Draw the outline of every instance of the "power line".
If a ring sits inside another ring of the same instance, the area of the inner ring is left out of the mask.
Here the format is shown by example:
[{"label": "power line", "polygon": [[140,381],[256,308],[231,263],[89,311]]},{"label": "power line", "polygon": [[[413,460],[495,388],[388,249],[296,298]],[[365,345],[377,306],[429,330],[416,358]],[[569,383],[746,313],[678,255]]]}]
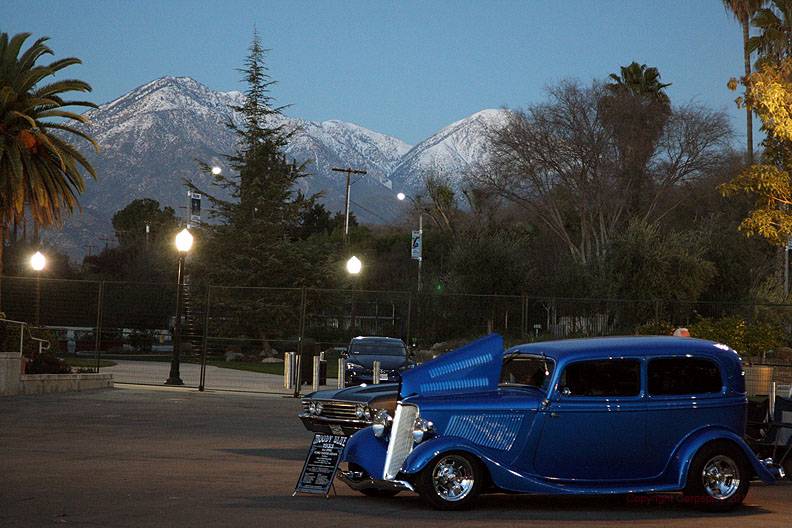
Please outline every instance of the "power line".
[{"label": "power line", "polygon": [[378,218],[384,222],[387,223],[390,221],[377,213],[367,208],[356,202],[350,200],[350,202],[358,208],[359,208],[368,213]]}]

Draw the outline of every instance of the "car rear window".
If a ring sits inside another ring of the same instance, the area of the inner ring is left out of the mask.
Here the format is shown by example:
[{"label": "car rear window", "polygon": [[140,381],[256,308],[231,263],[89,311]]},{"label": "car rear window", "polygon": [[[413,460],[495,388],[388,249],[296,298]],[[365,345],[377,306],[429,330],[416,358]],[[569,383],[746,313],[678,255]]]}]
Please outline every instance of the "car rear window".
[{"label": "car rear window", "polygon": [[673,395],[719,393],[722,389],[722,380],[720,370],[717,364],[711,360],[702,358],[676,357],[672,358],[657,358],[650,360],[648,368],[649,395]]},{"label": "car rear window", "polygon": [[567,366],[560,380],[559,387],[562,393],[571,396],[607,397],[626,396],[637,396],[640,392],[640,361],[636,359],[614,359],[610,360],[598,360],[577,362]]}]

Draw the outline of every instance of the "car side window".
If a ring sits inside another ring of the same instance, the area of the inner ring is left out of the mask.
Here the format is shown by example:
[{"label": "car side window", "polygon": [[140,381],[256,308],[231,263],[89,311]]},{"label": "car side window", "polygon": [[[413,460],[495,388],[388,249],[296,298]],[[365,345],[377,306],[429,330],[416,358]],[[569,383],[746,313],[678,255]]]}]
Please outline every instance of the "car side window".
[{"label": "car side window", "polygon": [[650,360],[648,367],[648,390],[650,395],[674,395],[720,393],[723,385],[720,369],[716,363],[708,359],[684,357],[672,357],[670,358],[657,358]]},{"label": "car side window", "polygon": [[598,397],[637,396],[640,392],[640,361],[636,359],[608,359],[576,362],[568,365],[562,374],[559,384],[559,389],[564,396],[579,396]]}]

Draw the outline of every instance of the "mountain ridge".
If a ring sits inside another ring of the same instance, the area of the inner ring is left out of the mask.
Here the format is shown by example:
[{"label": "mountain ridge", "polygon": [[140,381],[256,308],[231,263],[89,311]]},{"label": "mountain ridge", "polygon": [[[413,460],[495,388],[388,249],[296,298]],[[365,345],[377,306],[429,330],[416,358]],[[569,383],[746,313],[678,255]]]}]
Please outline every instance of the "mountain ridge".
[{"label": "mountain ridge", "polygon": [[[215,91],[191,77],[166,76],[146,83],[86,113],[91,123],[83,127],[100,145],[100,153],[85,153],[99,175],[98,182],[88,182],[86,192],[81,196],[82,212],[67,218],[61,231],[47,231],[47,238],[72,256],[78,256],[86,246],[97,246],[99,237],[112,237],[111,216],[135,198],[149,197],[174,208],[181,217],[186,213],[187,198],[183,180],[188,178],[205,191],[213,191],[210,177],[198,171],[196,160],[219,165],[228,171],[224,155],[234,151],[236,138],[228,123],[243,124],[242,116],[230,107],[242,105],[245,95],[238,91]],[[299,182],[299,189],[307,193],[322,193],[321,201],[332,211],[343,210],[345,176],[330,169],[340,165],[366,169],[369,173],[356,181],[352,191],[353,211],[362,222],[377,223],[393,221],[407,207],[394,199],[397,191],[419,192],[426,172],[439,167],[446,173],[454,175],[453,185],[462,186],[465,166],[481,158],[486,137],[484,129],[506,110],[484,110],[449,125],[416,145],[410,145],[398,138],[340,120],[312,121],[284,115],[273,117],[274,123],[295,131],[284,153],[298,162],[305,162],[308,175]]]}]

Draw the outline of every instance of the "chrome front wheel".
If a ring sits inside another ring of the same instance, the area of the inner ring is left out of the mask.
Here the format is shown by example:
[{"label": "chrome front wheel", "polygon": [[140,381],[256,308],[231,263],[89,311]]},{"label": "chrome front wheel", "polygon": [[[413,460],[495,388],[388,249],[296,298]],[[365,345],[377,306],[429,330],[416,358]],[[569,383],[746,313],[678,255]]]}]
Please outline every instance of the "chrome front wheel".
[{"label": "chrome front wheel", "polygon": [[701,474],[702,483],[705,491],[708,495],[717,500],[726,500],[732,497],[738,490],[740,486],[740,472],[736,462],[727,456],[723,455],[717,455],[706,462]]},{"label": "chrome front wheel", "polygon": [[427,465],[421,472],[416,480],[416,489],[423,499],[435,508],[445,510],[458,510],[470,507],[482,488],[486,475],[486,470],[478,459],[469,454],[457,452],[440,455]]},{"label": "chrome front wheel", "polygon": [[432,475],[432,480],[435,492],[444,500],[451,502],[459,501],[465,498],[473,490],[475,482],[475,477],[473,468],[470,462],[465,458],[459,455],[450,455],[442,458],[435,466]]}]

